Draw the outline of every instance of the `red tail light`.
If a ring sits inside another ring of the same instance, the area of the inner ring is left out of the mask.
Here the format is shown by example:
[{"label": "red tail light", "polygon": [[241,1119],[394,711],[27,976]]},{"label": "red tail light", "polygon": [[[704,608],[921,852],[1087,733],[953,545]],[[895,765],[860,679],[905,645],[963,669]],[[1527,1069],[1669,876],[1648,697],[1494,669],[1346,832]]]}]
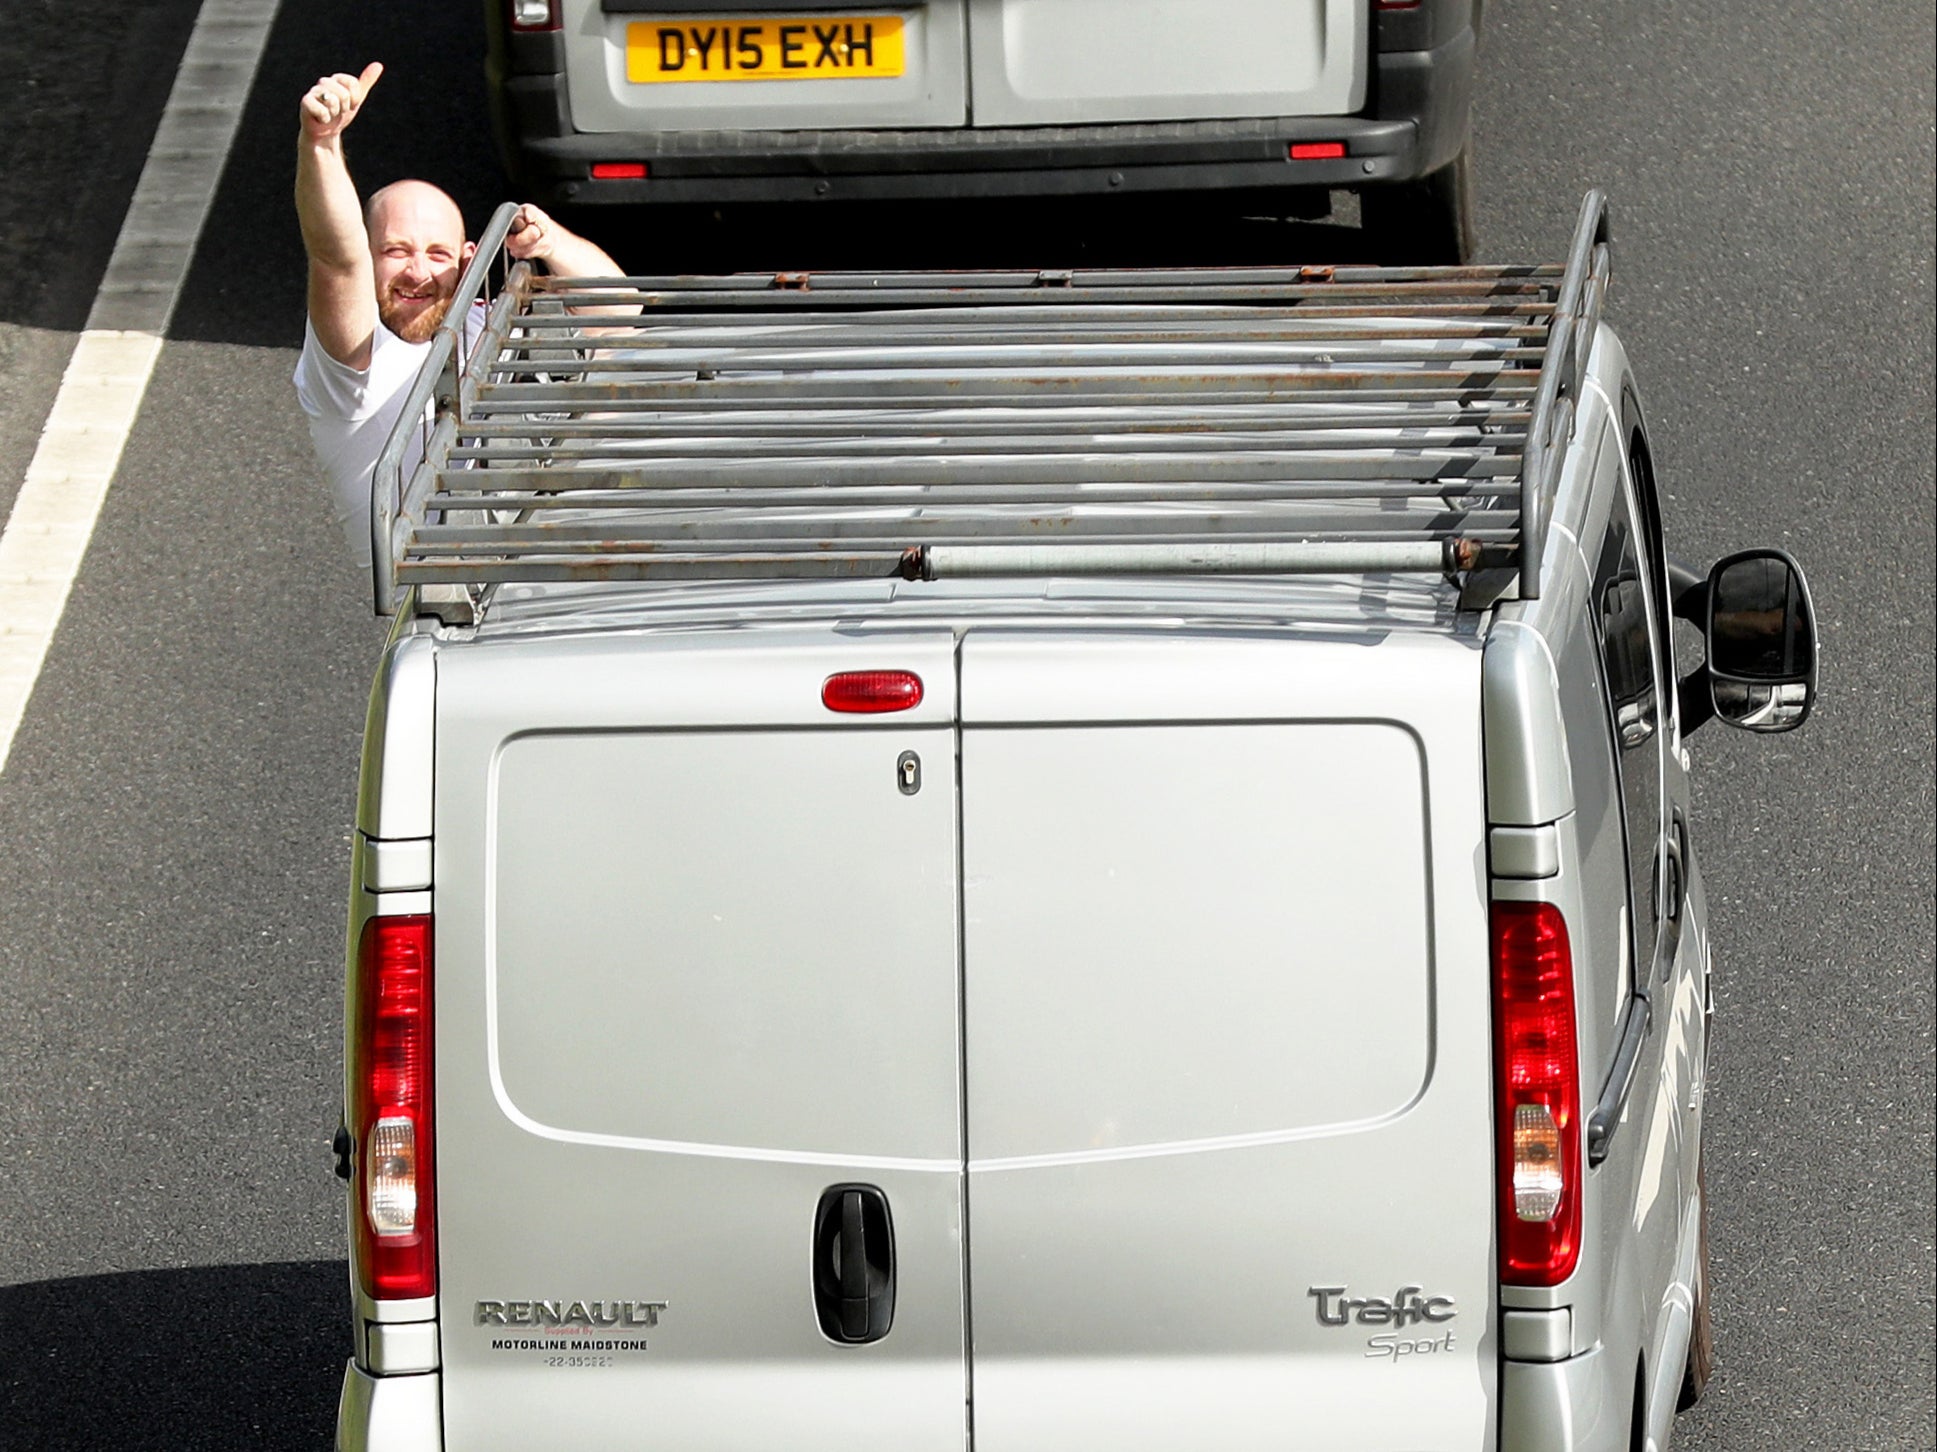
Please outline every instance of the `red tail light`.
[{"label": "red tail light", "polygon": [[822,703],[830,710],[847,713],[879,713],[906,710],[918,706],[923,697],[923,686],[919,677],[912,672],[883,670],[843,672],[827,678],[822,687]]},{"label": "red tail light", "polygon": [[559,0],[507,0],[508,17],[512,30],[520,32],[546,31],[560,29]]},{"label": "red tail light", "polygon": [[643,180],[649,176],[649,168],[645,162],[598,162],[591,165],[590,172],[593,179],[628,179]]},{"label": "red tail light", "polygon": [[1294,142],[1289,144],[1288,151],[1289,160],[1297,160],[1341,159],[1347,155],[1344,143],[1335,141],[1323,142]]},{"label": "red tail light", "polygon": [[359,1285],[373,1299],[412,1299],[436,1294],[432,1105],[432,919],[427,914],[374,917],[366,923],[360,942],[351,1071],[354,1099],[350,1117],[355,1140],[353,1191],[354,1249]]},{"label": "red tail light", "polygon": [[1579,1254],[1581,1203],[1580,1104],[1571,949],[1565,919],[1556,907],[1543,903],[1494,902],[1491,919],[1498,1091],[1500,1273],[1503,1284],[1554,1286],[1573,1273]]}]

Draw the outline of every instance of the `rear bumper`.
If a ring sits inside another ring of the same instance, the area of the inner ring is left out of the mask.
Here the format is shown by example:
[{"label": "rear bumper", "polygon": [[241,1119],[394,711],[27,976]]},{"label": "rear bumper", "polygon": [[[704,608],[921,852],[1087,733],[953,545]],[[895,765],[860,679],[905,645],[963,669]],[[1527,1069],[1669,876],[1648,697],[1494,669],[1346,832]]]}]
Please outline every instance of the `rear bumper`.
[{"label": "rear bumper", "polygon": [[[1604,1355],[1597,1351],[1556,1363],[1501,1362],[1500,1452],[1629,1452],[1632,1408],[1626,1397],[1627,1383],[1605,1376]],[[335,1452],[443,1452],[440,1407],[440,1377],[437,1373],[376,1378],[348,1362],[338,1412]]]},{"label": "rear bumper", "polygon": [[400,1376],[372,1377],[352,1361],[347,1364],[339,1402],[335,1452],[443,1452],[440,1376],[436,1373]]},{"label": "rear bumper", "polygon": [[[494,123],[507,170],[527,197],[554,203],[699,204],[811,201],[1072,196],[1160,192],[1345,187],[1409,180],[1433,172],[1457,155],[1466,137],[1477,42],[1472,28],[1461,28],[1429,49],[1376,53],[1367,108],[1359,115],[1084,126],[883,130],[691,131],[586,134],[573,129],[558,49],[545,36],[494,49],[488,69]],[[1340,159],[1292,161],[1287,148],[1302,140],[1343,142],[1346,154]],[[594,163],[646,163],[646,180],[593,179]]]}]

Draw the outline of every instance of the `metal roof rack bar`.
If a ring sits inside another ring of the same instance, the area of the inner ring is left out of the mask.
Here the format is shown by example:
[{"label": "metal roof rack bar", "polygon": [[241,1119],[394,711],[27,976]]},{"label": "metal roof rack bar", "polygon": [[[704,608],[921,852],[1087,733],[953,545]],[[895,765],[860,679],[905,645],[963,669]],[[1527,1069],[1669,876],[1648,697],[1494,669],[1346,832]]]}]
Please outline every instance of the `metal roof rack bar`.
[{"label": "metal roof rack bar", "polygon": [[[446,447],[455,440],[454,421],[471,359],[463,357],[464,327],[473,305],[485,300],[493,269],[503,257],[507,269],[529,277],[528,264],[511,267],[503,248],[516,207],[506,203],[498,209],[479,238],[476,250],[460,279],[458,287],[372,473],[372,571],[376,613],[389,616],[396,608],[395,565],[407,547],[405,529],[410,495],[435,454],[439,441]],[[487,353],[490,338],[506,331],[512,305],[520,295],[509,286],[509,275],[476,350]],[[414,467],[407,485],[403,475],[414,444],[423,463]],[[438,386],[437,422],[427,430],[425,420]]]},{"label": "metal roof rack bar", "polygon": [[1532,600],[1540,595],[1540,572],[1552,503],[1558,491],[1559,473],[1572,434],[1579,388],[1598,327],[1602,305],[1611,272],[1611,231],[1604,192],[1593,188],[1584,198],[1569,254],[1540,375],[1525,455],[1522,536],[1519,566],[1520,597]]},{"label": "metal roof rack bar", "polygon": [[[386,614],[411,586],[573,580],[882,577],[922,580],[992,575],[1460,571],[1518,565],[1522,595],[1536,595],[1545,524],[1608,278],[1606,207],[1599,192],[1588,194],[1566,266],[1355,267],[806,274],[556,279],[507,256],[508,206],[488,226],[372,480],[376,604]],[[478,343],[467,358],[461,330],[474,302],[488,302]]]}]

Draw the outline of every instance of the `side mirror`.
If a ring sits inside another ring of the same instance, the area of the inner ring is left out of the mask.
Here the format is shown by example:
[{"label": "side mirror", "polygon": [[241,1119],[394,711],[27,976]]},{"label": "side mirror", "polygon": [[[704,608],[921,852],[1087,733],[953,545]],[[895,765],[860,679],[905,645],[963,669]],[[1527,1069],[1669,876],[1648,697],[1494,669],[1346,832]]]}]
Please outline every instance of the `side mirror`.
[{"label": "side mirror", "polygon": [[1801,725],[1810,713],[1816,689],[1816,627],[1808,588],[1800,567],[1785,551],[1758,548],[1727,556],[1708,573],[1704,627],[1709,703],[1716,718],[1741,729],[1765,733],[1788,731]]}]

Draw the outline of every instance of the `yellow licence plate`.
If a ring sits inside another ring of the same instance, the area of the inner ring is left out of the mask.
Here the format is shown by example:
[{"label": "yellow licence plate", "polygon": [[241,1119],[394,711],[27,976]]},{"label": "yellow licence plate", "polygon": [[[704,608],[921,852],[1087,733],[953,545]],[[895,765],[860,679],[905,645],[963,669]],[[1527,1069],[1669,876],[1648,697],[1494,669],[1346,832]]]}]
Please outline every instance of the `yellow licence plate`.
[{"label": "yellow licence plate", "polygon": [[626,30],[627,78],[635,83],[747,80],[820,80],[898,77],[904,73],[903,21],[896,15],[769,17],[760,19],[692,20],[628,23]]}]

